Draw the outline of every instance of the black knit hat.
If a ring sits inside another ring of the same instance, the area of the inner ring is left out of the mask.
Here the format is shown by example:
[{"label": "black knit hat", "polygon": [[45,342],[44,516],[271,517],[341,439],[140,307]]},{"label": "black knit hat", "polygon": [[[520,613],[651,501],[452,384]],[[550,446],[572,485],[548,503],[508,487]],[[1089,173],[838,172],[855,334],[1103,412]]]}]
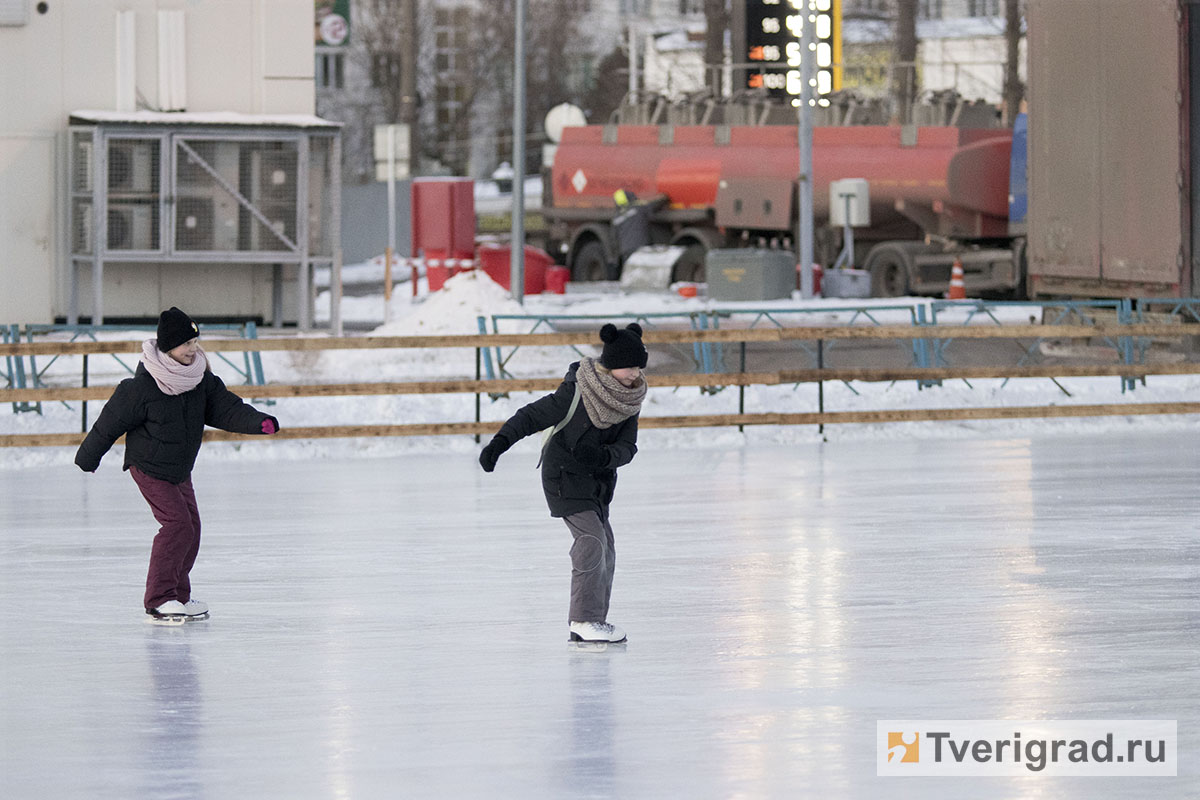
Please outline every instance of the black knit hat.
[{"label": "black knit hat", "polygon": [[159,350],[165,352],[173,349],[199,336],[198,327],[186,313],[174,306],[162,312],[159,318],[157,330],[157,345]]},{"label": "black knit hat", "polygon": [[645,368],[648,361],[648,353],[642,342],[642,328],[636,323],[631,323],[624,329],[619,329],[609,322],[600,328],[600,338],[605,343],[599,362],[609,370],[634,367]]}]

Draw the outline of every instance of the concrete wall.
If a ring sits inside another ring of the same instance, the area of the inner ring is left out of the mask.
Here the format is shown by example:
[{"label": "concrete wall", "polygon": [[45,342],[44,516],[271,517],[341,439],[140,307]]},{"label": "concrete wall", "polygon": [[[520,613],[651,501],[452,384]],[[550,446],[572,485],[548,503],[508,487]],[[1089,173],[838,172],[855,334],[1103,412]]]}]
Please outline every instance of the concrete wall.
[{"label": "concrete wall", "polygon": [[[232,111],[246,113],[314,113],[312,9],[311,0],[52,0],[45,15],[37,12],[32,1],[26,25],[0,27],[0,128],[0,323],[45,323],[66,313],[68,278],[65,234],[66,124],[72,110],[136,110],[118,107],[118,97],[136,98],[137,108],[156,109],[171,103],[160,89],[160,73],[172,63],[183,65],[175,84],[190,111]],[[182,59],[177,48],[159,52],[159,11],[183,13]],[[120,58],[118,13],[132,11],[132,44]],[[114,299],[120,291],[157,296],[157,289],[106,282],[106,294]],[[119,88],[118,73],[122,64],[131,66],[127,73],[133,79]],[[146,269],[143,280],[156,281],[157,269]],[[222,313],[215,305],[209,313]]]}]

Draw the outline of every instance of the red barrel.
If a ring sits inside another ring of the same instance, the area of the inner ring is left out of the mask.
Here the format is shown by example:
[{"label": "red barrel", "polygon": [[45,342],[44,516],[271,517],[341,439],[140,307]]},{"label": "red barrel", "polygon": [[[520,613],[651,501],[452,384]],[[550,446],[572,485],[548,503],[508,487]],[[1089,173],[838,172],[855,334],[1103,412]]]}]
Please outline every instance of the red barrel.
[{"label": "red barrel", "polygon": [[[506,289],[510,289],[510,273],[511,249],[509,245],[483,244],[478,249],[477,262],[484,272]],[[524,248],[525,268],[525,294],[540,294],[546,289],[546,269],[553,265],[553,259],[542,249],[525,244]]]},{"label": "red barrel", "polygon": [[545,278],[546,291],[550,293],[559,294],[565,294],[566,288],[570,273],[569,269],[563,266],[555,265],[551,265],[546,269]]}]

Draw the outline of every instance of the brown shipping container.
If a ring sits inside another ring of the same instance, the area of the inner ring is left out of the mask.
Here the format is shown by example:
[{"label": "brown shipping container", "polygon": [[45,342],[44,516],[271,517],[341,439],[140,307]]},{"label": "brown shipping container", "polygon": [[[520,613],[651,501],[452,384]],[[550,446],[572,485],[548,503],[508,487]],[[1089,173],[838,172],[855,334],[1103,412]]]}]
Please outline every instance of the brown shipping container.
[{"label": "brown shipping container", "polygon": [[1174,0],[1029,0],[1027,5],[1029,110],[1029,192],[1027,253],[1029,288],[1034,295],[1135,297],[1187,295],[1191,290],[1190,270],[1184,271],[1185,245],[1190,242],[1186,129],[1186,46],[1179,4]]}]

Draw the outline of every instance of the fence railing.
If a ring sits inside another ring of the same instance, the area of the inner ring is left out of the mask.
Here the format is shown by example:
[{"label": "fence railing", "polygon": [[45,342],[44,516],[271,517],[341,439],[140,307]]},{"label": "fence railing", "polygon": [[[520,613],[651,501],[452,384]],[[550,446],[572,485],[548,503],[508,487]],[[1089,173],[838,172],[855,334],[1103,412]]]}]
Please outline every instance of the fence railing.
[{"label": "fence railing", "polygon": [[[491,334],[452,336],[207,340],[204,345],[209,352],[352,350],[404,348],[471,348],[475,350],[475,379],[424,381],[246,385],[229,387],[246,398],[275,398],[421,394],[475,394],[475,421],[387,425],[334,425],[284,428],[273,439],[299,439],[464,434],[478,436],[496,431],[502,422],[481,420],[481,396],[523,391],[551,391],[559,385],[560,377],[485,379],[482,374],[482,355],[488,348],[524,345],[543,346],[597,344],[594,331],[533,334]],[[644,332],[646,344],[673,344],[699,342],[763,342],[851,340],[920,340],[935,343],[947,339],[1071,338],[1104,338],[1121,341],[1141,337],[1178,337],[1189,333],[1188,326],[1139,323],[1114,325],[903,326],[815,327],[657,331]],[[1130,380],[1151,375],[1200,374],[1200,363],[1106,364],[1071,365],[915,366],[892,368],[819,368],[763,372],[697,373],[648,376],[652,387],[763,386],[837,381],[929,381],[978,378],[1117,376]],[[801,413],[746,413],[742,394],[738,413],[705,415],[642,417],[639,426],[645,429],[759,425],[817,425],[849,423],[1200,413],[1200,402],[1142,403],[826,411],[821,391],[816,411]],[[23,343],[0,342],[0,356],[113,354],[138,352],[141,342],[43,342]],[[0,390],[0,402],[106,400],[114,386],[90,386]],[[77,446],[84,433],[0,434],[0,446]],[[207,441],[253,439],[212,429],[204,434]]]}]

